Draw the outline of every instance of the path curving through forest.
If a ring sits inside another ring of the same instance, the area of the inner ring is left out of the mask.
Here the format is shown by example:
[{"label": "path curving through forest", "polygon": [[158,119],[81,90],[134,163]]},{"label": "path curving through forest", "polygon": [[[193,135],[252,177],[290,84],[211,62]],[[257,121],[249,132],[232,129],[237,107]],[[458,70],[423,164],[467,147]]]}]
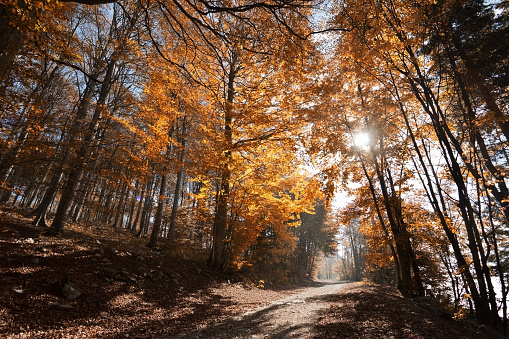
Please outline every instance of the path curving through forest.
[{"label": "path curving through forest", "polygon": [[322,311],[331,304],[330,297],[353,284],[345,282],[322,282],[315,286],[301,289],[296,293],[282,299],[275,301],[270,304],[228,319],[220,323],[210,325],[204,328],[187,333],[181,333],[177,336],[171,338],[199,338],[206,339],[219,338],[223,339],[248,338],[256,339],[263,338],[293,338],[308,338],[313,337],[313,329]]}]

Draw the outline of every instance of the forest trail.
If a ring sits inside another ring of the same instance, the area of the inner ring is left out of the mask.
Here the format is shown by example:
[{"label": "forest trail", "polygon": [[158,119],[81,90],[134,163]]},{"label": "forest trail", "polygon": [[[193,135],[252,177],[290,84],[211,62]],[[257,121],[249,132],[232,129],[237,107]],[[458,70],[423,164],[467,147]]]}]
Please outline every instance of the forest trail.
[{"label": "forest trail", "polygon": [[189,333],[181,333],[177,336],[170,338],[219,338],[223,339],[246,338],[256,339],[261,338],[312,338],[314,327],[320,317],[320,313],[329,307],[331,303],[331,297],[353,284],[345,282],[326,282],[322,281],[316,286],[299,289],[298,292],[270,304],[231,318],[216,324],[212,324]]}]

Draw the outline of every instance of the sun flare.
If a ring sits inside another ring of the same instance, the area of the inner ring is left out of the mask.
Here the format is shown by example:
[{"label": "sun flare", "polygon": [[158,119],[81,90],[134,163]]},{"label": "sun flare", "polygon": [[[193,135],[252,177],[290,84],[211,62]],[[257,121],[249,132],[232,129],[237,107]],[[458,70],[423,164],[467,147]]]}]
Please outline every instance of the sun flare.
[{"label": "sun flare", "polygon": [[367,147],[369,145],[370,139],[369,134],[366,132],[359,132],[355,134],[354,137],[353,141],[355,146],[363,148]]}]

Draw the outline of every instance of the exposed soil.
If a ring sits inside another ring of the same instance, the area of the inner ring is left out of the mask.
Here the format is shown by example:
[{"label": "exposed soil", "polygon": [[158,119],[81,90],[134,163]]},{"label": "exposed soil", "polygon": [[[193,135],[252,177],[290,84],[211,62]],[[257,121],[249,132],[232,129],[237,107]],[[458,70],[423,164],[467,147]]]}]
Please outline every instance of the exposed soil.
[{"label": "exposed soil", "polygon": [[42,229],[31,226],[29,221],[9,210],[0,213],[0,338],[268,338],[492,338],[495,334],[473,323],[444,318],[437,309],[422,302],[403,298],[393,289],[370,285],[314,282],[309,286],[296,289],[274,290],[259,288],[247,283],[239,275],[224,275],[210,270],[203,264],[175,256],[165,244],[156,251],[145,249],[146,239],[135,238],[126,231],[105,226],[88,227],[69,224],[63,235],[57,237],[45,235]]}]

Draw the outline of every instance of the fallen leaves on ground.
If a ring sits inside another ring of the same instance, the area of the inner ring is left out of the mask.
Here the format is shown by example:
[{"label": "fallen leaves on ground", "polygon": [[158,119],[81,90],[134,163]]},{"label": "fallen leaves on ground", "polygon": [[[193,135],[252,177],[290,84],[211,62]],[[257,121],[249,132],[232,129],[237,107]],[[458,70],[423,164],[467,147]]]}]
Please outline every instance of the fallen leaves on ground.
[{"label": "fallen leaves on ground", "polygon": [[[165,338],[181,335],[272,303],[294,293],[292,289],[276,291],[247,286],[238,275],[224,275],[209,269],[202,263],[184,259],[175,255],[170,244],[162,244],[156,251],[145,248],[147,239],[133,237],[126,229],[117,229],[104,225],[69,225],[64,233],[59,237],[45,235],[44,230],[30,225],[30,220],[11,212],[1,211],[0,216],[0,338]],[[332,305],[321,317],[316,327],[318,338],[489,338],[493,335],[473,322],[462,322],[443,318],[432,309],[422,307],[414,300],[402,298],[394,288],[358,284],[353,288],[330,298]]]},{"label": "fallen leaves on ground", "polygon": [[316,327],[319,339],[338,338],[363,338],[367,339],[390,338],[430,339],[443,338],[453,339],[503,338],[501,334],[490,328],[481,326],[473,321],[453,319],[452,314],[444,311],[439,304],[429,299],[419,298],[415,299],[403,298],[395,288],[359,283],[341,293],[334,296],[330,299],[332,305],[321,317]]},{"label": "fallen leaves on ground", "polygon": [[[105,225],[88,226],[68,225],[68,229],[60,236],[46,236],[43,229],[31,226],[30,221],[12,213],[1,212],[0,220],[0,338],[156,338],[185,332],[271,302],[290,292],[264,290],[248,286],[240,282],[237,277],[224,275],[207,268],[204,264],[176,257],[169,248],[162,246],[155,251],[145,248],[147,240],[133,237],[127,230],[115,229]],[[79,297],[65,298],[63,291],[66,283],[78,289]]]}]

